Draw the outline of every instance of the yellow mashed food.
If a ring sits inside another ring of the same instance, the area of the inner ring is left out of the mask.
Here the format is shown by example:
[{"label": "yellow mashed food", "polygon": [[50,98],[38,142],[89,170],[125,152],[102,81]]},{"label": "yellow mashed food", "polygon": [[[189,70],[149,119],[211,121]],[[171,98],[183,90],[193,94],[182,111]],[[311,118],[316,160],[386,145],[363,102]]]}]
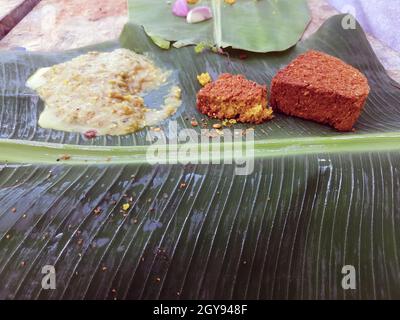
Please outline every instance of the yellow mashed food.
[{"label": "yellow mashed food", "polygon": [[97,135],[121,135],[137,131],[149,125],[154,125],[176,112],[181,103],[181,92],[179,87],[173,86],[167,96],[161,109],[151,109],[147,108],[141,95],[147,91],[155,89],[167,81],[169,73],[157,68],[149,58],[126,49],[118,49],[112,52],[92,52],[77,57],[67,62],[41,69],[28,79],[27,86],[36,91],[45,103],[45,108],[39,119],[39,125],[44,128],[83,133],[95,130]]}]

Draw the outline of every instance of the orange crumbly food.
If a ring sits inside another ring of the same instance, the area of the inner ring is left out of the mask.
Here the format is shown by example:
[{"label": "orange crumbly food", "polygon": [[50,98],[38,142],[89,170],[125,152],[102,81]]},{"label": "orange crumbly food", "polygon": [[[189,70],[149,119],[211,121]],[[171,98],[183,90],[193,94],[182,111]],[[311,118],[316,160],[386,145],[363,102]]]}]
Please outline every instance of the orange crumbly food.
[{"label": "orange crumbly food", "polygon": [[367,78],[358,70],[339,59],[321,52],[311,50],[299,56],[286,67],[278,72],[272,81],[271,86],[270,104],[275,111],[332,126],[339,131],[352,131],[355,124],[363,109],[370,91]]},{"label": "orange crumbly food", "polygon": [[252,81],[248,80],[242,75],[222,74],[217,80],[206,85],[197,93],[197,106],[200,112],[214,118],[223,120],[228,119],[234,119],[240,122],[244,122],[258,124],[273,118],[273,113],[272,109],[267,108],[267,88]]}]

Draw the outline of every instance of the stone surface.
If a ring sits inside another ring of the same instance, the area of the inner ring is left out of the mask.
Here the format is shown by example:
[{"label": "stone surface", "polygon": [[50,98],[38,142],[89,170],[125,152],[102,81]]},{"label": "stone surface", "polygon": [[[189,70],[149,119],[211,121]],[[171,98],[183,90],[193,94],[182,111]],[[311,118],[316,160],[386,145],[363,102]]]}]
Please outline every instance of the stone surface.
[{"label": "stone surface", "polygon": [[117,38],[127,20],[127,4],[126,0],[42,0],[0,43],[0,49],[7,49],[15,47],[24,47],[30,50],[40,51],[61,50],[69,49],[88,45]]},{"label": "stone surface", "polygon": [[24,0],[0,0],[0,20],[1,20],[6,16],[13,10],[21,4]]},{"label": "stone surface", "polygon": [[36,5],[41,1],[39,0],[0,0],[0,40],[17,25],[33,8]]},{"label": "stone surface", "polygon": [[[74,48],[117,38],[127,20],[127,9],[126,0],[49,0],[43,0],[0,42],[0,49],[9,49],[15,47],[24,47],[30,50],[62,50]],[[394,79],[400,82],[400,53],[389,48],[373,37],[368,35],[369,40],[377,56]],[[317,30],[328,17],[339,13],[325,0],[308,0],[312,19],[304,35],[305,39]]]}]

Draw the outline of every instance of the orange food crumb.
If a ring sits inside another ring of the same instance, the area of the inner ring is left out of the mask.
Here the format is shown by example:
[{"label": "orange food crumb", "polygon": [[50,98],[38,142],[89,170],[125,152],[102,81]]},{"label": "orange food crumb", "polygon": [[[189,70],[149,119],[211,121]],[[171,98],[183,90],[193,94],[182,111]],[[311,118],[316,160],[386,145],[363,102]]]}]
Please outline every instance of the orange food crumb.
[{"label": "orange food crumb", "polygon": [[197,78],[199,82],[202,86],[204,86],[212,81],[211,77],[210,77],[209,73],[203,73],[199,75],[198,74]]},{"label": "orange food crumb", "polygon": [[71,159],[71,156],[67,154],[64,154],[60,156],[58,160],[62,160],[66,161]]}]

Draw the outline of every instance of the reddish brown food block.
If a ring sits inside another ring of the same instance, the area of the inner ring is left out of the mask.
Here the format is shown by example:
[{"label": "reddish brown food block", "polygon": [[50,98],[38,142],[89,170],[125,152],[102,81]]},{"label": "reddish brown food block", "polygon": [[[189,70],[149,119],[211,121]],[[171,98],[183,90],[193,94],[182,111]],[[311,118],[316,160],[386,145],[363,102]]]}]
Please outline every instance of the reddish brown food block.
[{"label": "reddish brown food block", "polygon": [[360,71],[337,58],[317,51],[309,51],[298,57],[285,68],[279,71],[272,81],[270,103],[274,110],[290,115],[330,125],[340,131],[351,131],[363,108],[370,90],[367,79]]},{"label": "reddish brown food block", "polygon": [[222,74],[217,80],[204,86],[197,94],[197,106],[200,112],[213,118],[224,119],[234,119],[240,122],[245,122],[258,124],[263,122],[272,118],[272,109],[267,109],[267,88],[252,81],[248,80],[242,75]]}]

